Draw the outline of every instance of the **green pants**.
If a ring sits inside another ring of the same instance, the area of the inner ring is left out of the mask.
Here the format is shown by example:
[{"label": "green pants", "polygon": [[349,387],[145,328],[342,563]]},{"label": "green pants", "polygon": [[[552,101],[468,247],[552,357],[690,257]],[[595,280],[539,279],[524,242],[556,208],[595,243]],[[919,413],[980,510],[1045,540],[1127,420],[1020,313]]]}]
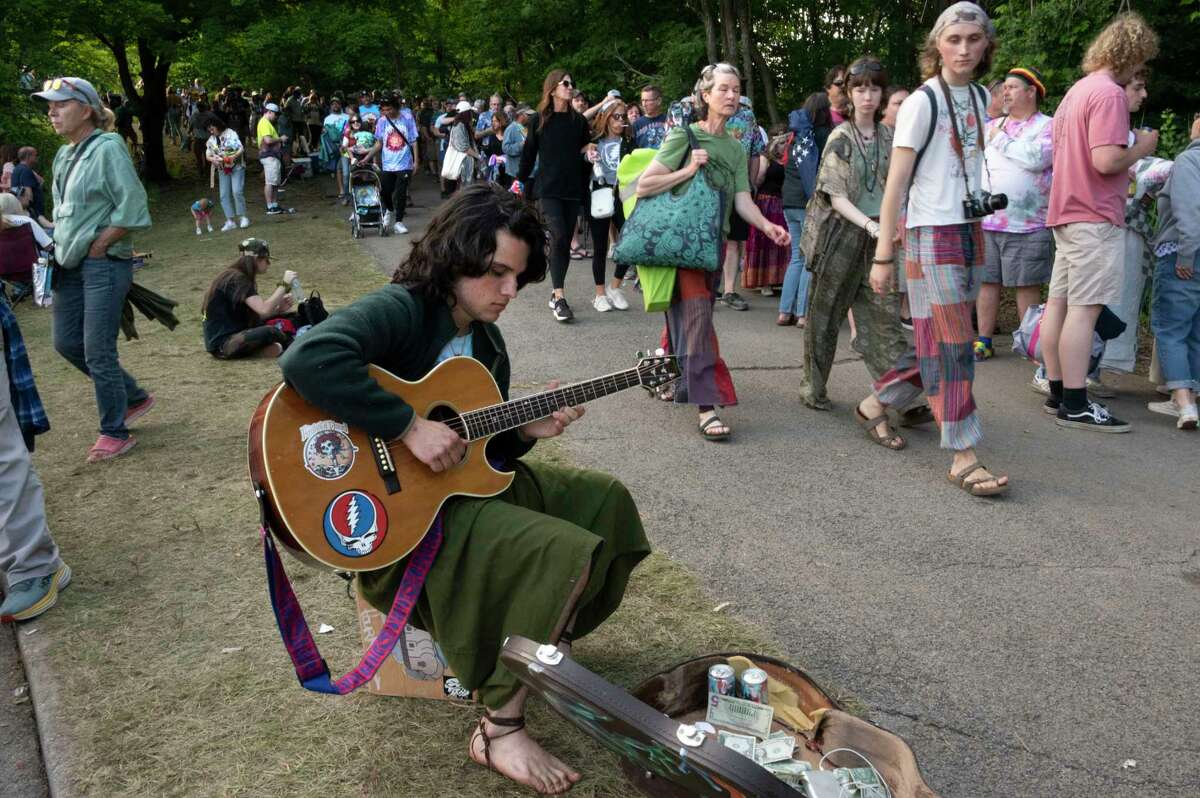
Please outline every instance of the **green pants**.
[{"label": "green pants", "polygon": [[[548,642],[581,575],[588,574],[588,582],[577,605],[575,639],[592,631],[619,607],[632,569],[651,551],[633,499],[622,484],[606,474],[538,463],[517,462],[514,483],[505,493],[489,499],[455,498],[446,505],[444,542],[427,578],[411,622],[431,633],[463,687],[476,691],[482,704],[493,710],[511,699],[522,685],[499,661],[500,648],[508,635],[519,634],[539,642]],[[360,591],[372,605],[384,612],[390,608],[408,561],[359,575]]]},{"label": "green pants", "polygon": [[835,357],[840,327],[849,310],[853,310],[858,339],[854,348],[863,355],[871,380],[876,380],[892,368],[909,347],[899,320],[900,294],[894,290],[881,295],[874,292],[868,284],[875,242],[860,228],[838,218],[839,232],[830,241],[831,247],[819,258],[811,287],[805,331],[804,382],[801,391],[802,401],[811,408],[828,409],[832,406],[825,391]]}]

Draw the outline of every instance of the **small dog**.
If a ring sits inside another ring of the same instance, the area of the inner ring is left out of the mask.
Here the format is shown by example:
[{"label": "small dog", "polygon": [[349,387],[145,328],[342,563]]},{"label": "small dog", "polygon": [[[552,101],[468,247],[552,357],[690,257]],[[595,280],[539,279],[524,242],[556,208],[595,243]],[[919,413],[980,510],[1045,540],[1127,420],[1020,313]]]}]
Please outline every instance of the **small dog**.
[{"label": "small dog", "polygon": [[202,235],[201,225],[202,223],[206,226],[209,233],[213,232],[210,217],[215,204],[207,198],[202,198],[191,204],[191,212],[194,218],[196,227],[195,231],[197,236]]}]

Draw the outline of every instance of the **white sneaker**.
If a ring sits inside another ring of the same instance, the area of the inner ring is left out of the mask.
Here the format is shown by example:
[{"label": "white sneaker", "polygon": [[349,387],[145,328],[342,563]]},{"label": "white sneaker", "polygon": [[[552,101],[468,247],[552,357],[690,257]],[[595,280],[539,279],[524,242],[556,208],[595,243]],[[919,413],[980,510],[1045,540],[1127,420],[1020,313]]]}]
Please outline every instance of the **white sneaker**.
[{"label": "white sneaker", "polygon": [[1197,407],[1194,403],[1181,409],[1172,399],[1167,401],[1147,403],[1147,408],[1152,412],[1177,418],[1176,427],[1181,430],[1196,430],[1198,425],[1198,418]]},{"label": "white sneaker", "polygon": [[231,218],[225,222],[221,229],[221,232],[227,232],[236,229],[237,225]]},{"label": "white sneaker", "polygon": [[407,234],[409,231],[407,227],[401,222],[396,222],[393,227],[395,234]]},{"label": "white sneaker", "polygon": [[613,305],[606,295],[598,295],[593,298],[592,305],[596,311],[601,313],[610,311],[613,309]]},{"label": "white sneaker", "polygon": [[245,216],[241,216],[240,221],[239,228],[246,228],[250,226],[250,220]]},{"label": "white sneaker", "polygon": [[629,309],[629,304],[621,289],[609,286],[605,288],[605,295],[613,308],[624,311]]},{"label": "white sneaker", "polygon": [[1044,376],[1044,372],[1040,367],[1035,373],[1031,381],[1030,385],[1033,390],[1039,393],[1049,396],[1051,392],[1048,379]]},{"label": "white sneaker", "polygon": [[393,212],[389,211],[385,211],[382,222],[382,227],[390,227],[393,223]]},{"label": "white sneaker", "polygon": [[195,232],[197,236],[201,236],[202,232],[201,228],[197,227],[195,231]]}]

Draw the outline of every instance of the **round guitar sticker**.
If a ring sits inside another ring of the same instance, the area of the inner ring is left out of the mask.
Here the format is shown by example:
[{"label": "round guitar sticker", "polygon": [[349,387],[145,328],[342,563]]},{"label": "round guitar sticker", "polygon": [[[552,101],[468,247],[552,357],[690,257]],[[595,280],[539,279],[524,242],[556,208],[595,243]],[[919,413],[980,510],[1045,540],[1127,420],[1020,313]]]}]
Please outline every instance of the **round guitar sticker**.
[{"label": "round guitar sticker", "polygon": [[370,493],[358,490],[350,490],[339,494],[328,506],[324,514],[324,529],[327,541],[332,549],[342,555],[355,558],[369,555],[379,548],[385,537],[388,525],[386,510],[380,501]]},{"label": "round guitar sticker", "polygon": [[357,450],[349,436],[348,426],[329,420],[301,426],[300,434],[303,446],[303,461],[305,469],[318,478],[325,480],[335,480],[345,476],[353,466]]}]

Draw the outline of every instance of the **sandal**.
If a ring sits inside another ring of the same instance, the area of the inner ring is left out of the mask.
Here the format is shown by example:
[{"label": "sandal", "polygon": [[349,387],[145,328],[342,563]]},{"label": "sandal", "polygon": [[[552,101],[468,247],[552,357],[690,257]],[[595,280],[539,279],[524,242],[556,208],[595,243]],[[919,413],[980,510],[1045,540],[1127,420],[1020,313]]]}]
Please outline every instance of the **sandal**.
[{"label": "sandal", "polygon": [[931,408],[927,405],[920,406],[911,408],[899,414],[899,425],[903,427],[913,427],[922,425],[936,421]]},{"label": "sandal", "polygon": [[571,247],[570,252],[570,258],[576,260],[580,260],[584,257],[582,248],[576,247]]},{"label": "sandal", "polygon": [[[722,441],[726,440],[731,436],[731,432],[718,415],[715,413],[706,420],[698,423],[698,428],[701,435],[705,440],[712,441]],[[722,433],[717,433],[709,432],[709,428],[715,426],[726,426],[726,431]]]},{"label": "sandal", "polygon": [[[981,462],[977,461],[973,465],[966,467],[957,475],[952,472],[948,474],[948,479],[970,495],[980,497],[998,495],[1007,492],[1009,487],[1008,483],[999,483],[999,479],[1007,475],[997,475],[968,482],[967,477],[979,470],[986,470]],[[986,488],[981,485],[987,482],[996,482],[993,487]]]},{"label": "sandal", "polygon": [[[886,412],[869,419],[863,414],[860,408],[856,405],[855,412],[859,423],[871,441],[889,450],[898,451],[906,447],[906,441],[891,428],[887,417]],[[877,428],[882,421],[889,434],[881,434]]]},{"label": "sandal", "polygon": [[[494,717],[486,711],[478,723],[478,733],[483,742],[483,752],[487,768],[495,771],[490,758],[490,746],[492,741],[517,732],[524,728],[526,724],[524,716],[513,718]],[[485,720],[496,726],[507,727],[508,731],[490,737],[485,728]]]},{"label": "sandal", "polygon": [[779,326],[793,326],[796,322],[796,317],[790,313],[779,313],[776,324]]}]

